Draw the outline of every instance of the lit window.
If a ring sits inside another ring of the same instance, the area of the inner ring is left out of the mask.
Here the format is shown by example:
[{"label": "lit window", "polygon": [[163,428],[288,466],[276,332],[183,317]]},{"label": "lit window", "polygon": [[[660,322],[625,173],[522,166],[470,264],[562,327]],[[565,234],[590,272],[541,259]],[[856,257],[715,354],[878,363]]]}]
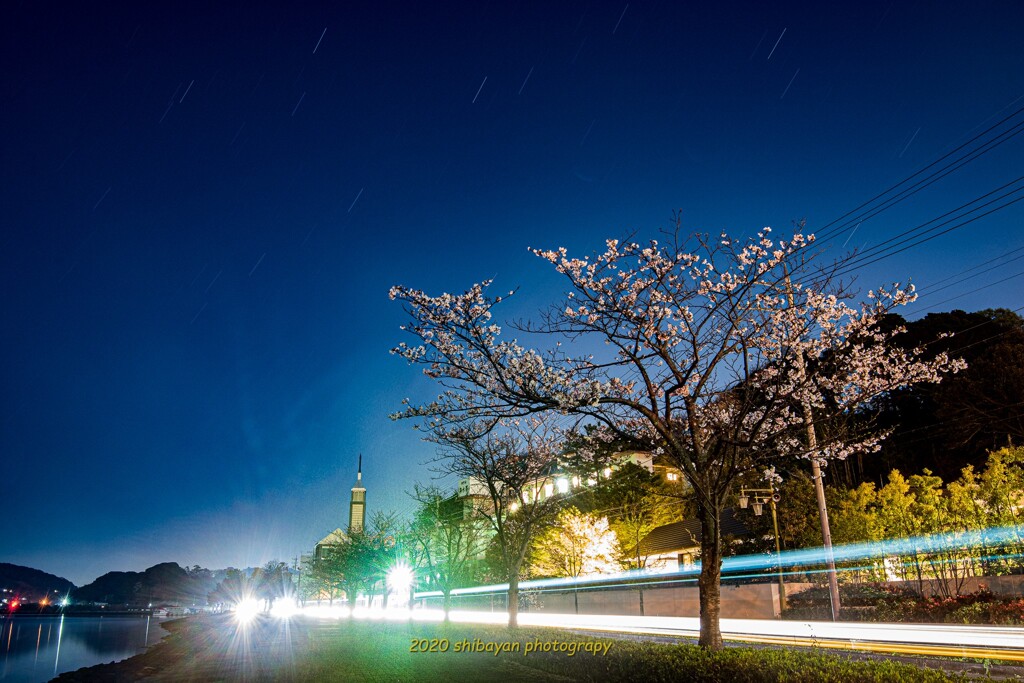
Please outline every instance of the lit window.
[{"label": "lit window", "polygon": [[573,487],[579,487],[580,485],[580,478],[577,476],[573,476],[571,482]]},{"label": "lit window", "polygon": [[515,512],[519,509],[519,505],[518,502],[513,501],[509,506],[509,508],[510,512],[514,513]]},{"label": "lit window", "polygon": [[567,493],[569,490],[569,481],[564,478],[560,478],[556,481],[558,492],[561,493]]},{"label": "lit window", "polygon": [[610,478],[612,473],[612,469],[610,467],[606,467],[603,471],[603,473],[606,478]]},{"label": "lit window", "polygon": [[597,482],[596,478],[590,477],[592,478],[588,478],[586,482],[588,486],[595,486]]},{"label": "lit window", "polygon": [[678,480],[678,474],[674,472],[668,472],[666,476],[667,476],[668,481],[673,481],[673,482]]},{"label": "lit window", "polygon": [[545,483],[544,488],[545,498],[549,497],[553,495],[554,487],[552,483]]}]

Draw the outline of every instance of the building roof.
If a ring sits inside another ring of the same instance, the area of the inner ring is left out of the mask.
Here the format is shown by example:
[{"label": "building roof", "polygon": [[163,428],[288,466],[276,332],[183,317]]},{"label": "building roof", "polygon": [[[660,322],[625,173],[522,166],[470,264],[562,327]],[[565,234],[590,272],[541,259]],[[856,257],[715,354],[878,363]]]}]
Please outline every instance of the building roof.
[{"label": "building roof", "polygon": [[333,531],[316,544],[318,546],[323,546],[338,545],[347,542],[347,535],[339,528]]},{"label": "building roof", "polygon": [[[692,549],[700,546],[701,536],[701,527],[700,520],[696,518],[691,518],[656,528],[640,541],[640,552],[644,555],[656,555]],[[749,536],[751,532],[736,516],[733,508],[724,508],[721,515],[721,533],[723,537],[734,536]]]}]

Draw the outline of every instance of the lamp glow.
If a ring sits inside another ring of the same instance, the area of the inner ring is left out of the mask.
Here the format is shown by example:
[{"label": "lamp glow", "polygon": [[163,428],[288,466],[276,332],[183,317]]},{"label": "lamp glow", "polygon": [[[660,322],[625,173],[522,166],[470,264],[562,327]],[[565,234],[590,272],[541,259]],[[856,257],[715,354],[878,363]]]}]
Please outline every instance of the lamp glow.
[{"label": "lamp glow", "polygon": [[259,612],[259,602],[253,598],[245,598],[235,605],[235,616],[238,621],[245,623],[253,620]]},{"label": "lamp glow", "polygon": [[414,573],[410,567],[402,562],[394,566],[388,573],[387,582],[392,591],[400,594],[408,591],[415,579]]},{"label": "lamp glow", "polygon": [[286,619],[291,617],[298,613],[298,607],[292,599],[285,598],[276,601],[271,609],[271,615],[280,618]]}]

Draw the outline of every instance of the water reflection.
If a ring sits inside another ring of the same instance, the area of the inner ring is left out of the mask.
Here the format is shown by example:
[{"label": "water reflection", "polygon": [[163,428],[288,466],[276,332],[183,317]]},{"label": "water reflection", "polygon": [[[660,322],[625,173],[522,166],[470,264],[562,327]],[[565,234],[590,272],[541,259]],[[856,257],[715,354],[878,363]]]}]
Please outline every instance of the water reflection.
[{"label": "water reflection", "polygon": [[60,624],[58,630],[58,635],[57,640],[55,661],[53,675],[56,676],[57,674],[60,656],[60,652],[61,640],[63,631],[63,627],[65,618],[64,615],[61,615],[60,620]]},{"label": "water reflection", "polygon": [[[46,681],[63,672],[97,664],[124,659],[142,651],[149,645],[154,644],[167,633],[160,626],[160,620],[148,617],[0,617],[0,646],[4,654],[0,683],[35,683]],[[41,637],[45,629],[47,638]]]}]

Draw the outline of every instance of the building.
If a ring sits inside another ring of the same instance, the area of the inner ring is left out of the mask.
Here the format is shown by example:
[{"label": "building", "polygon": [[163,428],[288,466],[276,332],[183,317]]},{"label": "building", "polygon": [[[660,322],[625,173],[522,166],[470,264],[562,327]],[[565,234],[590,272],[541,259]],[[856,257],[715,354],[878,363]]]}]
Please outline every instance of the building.
[{"label": "building", "polygon": [[362,486],[361,467],[361,453],[358,462],[356,485],[351,488],[349,511],[349,523],[347,533],[340,528],[335,529],[319,541],[315,546],[313,557],[318,560],[322,559],[326,549],[345,543],[351,534],[361,534],[364,529],[366,506],[366,489]]},{"label": "building", "polygon": [[[538,478],[535,482],[524,487],[524,499],[537,499],[544,500],[554,495],[567,494],[583,486],[595,486],[599,477],[611,478],[614,472],[627,464],[633,464],[653,474],[657,474],[665,481],[671,484],[678,484],[682,482],[680,470],[650,452],[640,451],[629,451],[616,454],[610,464],[602,470],[582,475],[565,472],[558,468],[554,469],[551,473]],[[460,481],[460,493],[462,487]]]},{"label": "building", "polygon": [[323,559],[325,550],[329,550],[331,548],[342,544],[346,542],[348,537],[340,528],[336,528],[316,544],[313,557],[317,560]]},{"label": "building", "polygon": [[[641,540],[639,546],[640,555],[647,558],[646,569],[672,571],[692,568],[700,555],[701,531],[700,519],[691,518],[656,528]],[[750,537],[751,532],[736,516],[733,508],[724,508],[721,515],[721,533],[724,544],[738,541]]]},{"label": "building", "polygon": [[366,501],[366,489],[362,486],[361,471],[361,455],[360,453],[357,474],[357,481],[355,485],[351,490],[349,514],[349,534],[355,534],[362,533],[364,529]]}]

